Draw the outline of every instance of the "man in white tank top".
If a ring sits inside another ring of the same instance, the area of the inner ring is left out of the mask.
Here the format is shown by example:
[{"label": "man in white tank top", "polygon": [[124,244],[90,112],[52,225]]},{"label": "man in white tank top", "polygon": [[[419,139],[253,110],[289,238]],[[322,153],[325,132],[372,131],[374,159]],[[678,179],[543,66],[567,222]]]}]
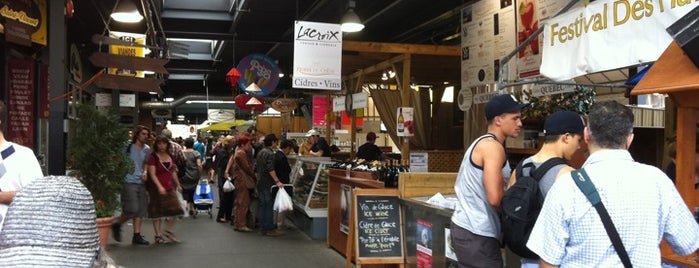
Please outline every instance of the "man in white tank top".
[{"label": "man in white tank top", "polygon": [[467,150],[462,161],[454,188],[458,199],[458,203],[452,218],[451,232],[452,242],[460,267],[503,267],[499,241],[500,229],[499,213],[501,200],[503,196],[507,178],[510,174],[510,167],[507,161],[504,145],[507,137],[518,137],[522,128],[521,115],[521,110],[528,105],[518,102],[513,95],[506,94],[493,97],[486,105],[485,114],[488,124],[487,129],[488,133],[476,139]]}]

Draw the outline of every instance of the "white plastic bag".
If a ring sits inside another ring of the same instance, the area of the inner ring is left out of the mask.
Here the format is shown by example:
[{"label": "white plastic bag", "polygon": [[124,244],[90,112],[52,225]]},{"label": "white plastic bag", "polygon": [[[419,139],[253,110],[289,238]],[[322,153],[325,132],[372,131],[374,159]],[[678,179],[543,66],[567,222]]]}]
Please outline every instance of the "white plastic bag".
[{"label": "white plastic bag", "polygon": [[184,212],[183,218],[184,217],[189,217],[189,212],[187,208],[187,202],[184,200],[182,195],[181,192],[177,191],[176,190],[177,197],[179,201]]},{"label": "white plastic bag", "polygon": [[223,186],[223,191],[227,193],[235,190],[235,187],[230,178],[227,178]]},{"label": "white plastic bag", "polygon": [[292,211],[293,209],[293,205],[291,197],[288,194],[284,189],[285,188],[279,188],[279,189],[275,198],[273,209],[279,212]]}]

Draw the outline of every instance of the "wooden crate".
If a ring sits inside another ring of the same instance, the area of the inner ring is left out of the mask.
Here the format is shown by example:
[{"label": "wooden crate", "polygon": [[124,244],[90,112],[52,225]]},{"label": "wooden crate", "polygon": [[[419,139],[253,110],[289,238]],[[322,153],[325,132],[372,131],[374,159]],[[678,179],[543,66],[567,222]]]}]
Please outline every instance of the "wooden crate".
[{"label": "wooden crate", "polygon": [[457,173],[414,173],[401,173],[399,177],[399,188],[402,198],[407,198],[423,196],[431,196],[437,193],[442,193],[443,195],[454,194],[454,186],[456,179]]}]

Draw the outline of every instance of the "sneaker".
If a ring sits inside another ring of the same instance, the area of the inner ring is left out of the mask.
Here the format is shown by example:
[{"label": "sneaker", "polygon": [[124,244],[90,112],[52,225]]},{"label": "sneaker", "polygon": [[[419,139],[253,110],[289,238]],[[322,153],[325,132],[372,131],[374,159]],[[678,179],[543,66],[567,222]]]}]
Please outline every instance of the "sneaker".
[{"label": "sneaker", "polygon": [[150,245],[149,241],[145,240],[144,237],[139,234],[134,234],[132,240],[132,244],[141,245]]},{"label": "sneaker", "polygon": [[282,232],[278,230],[275,230],[271,231],[263,233],[263,235],[272,237],[276,237],[284,235],[285,233]]},{"label": "sneaker", "polygon": [[121,224],[117,223],[113,223],[111,227],[112,234],[114,239],[118,242],[120,242],[122,241],[121,232]]}]

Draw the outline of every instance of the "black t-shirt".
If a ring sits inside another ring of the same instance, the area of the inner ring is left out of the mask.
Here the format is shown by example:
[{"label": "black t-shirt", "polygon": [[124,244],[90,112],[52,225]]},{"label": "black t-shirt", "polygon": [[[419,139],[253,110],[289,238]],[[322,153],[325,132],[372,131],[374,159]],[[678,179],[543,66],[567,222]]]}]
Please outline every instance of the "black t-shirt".
[{"label": "black t-shirt", "polygon": [[319,137],[319,138],[316,144],[315,144],[311,147],[311,151],[316,152],[320,150],[322,150],[323,151],[322,156],[325,157],[331,157],[331,153],[330,148],[327,142],[324,137]]},{"label": "black t-shirt", "polygon": [[367,161],[382,160],[382,155],[383,153],[379,147],[374,144],[370,143],[367,142],[359,147],[357,152],[356,155],[358,158],[364,159]]}]

